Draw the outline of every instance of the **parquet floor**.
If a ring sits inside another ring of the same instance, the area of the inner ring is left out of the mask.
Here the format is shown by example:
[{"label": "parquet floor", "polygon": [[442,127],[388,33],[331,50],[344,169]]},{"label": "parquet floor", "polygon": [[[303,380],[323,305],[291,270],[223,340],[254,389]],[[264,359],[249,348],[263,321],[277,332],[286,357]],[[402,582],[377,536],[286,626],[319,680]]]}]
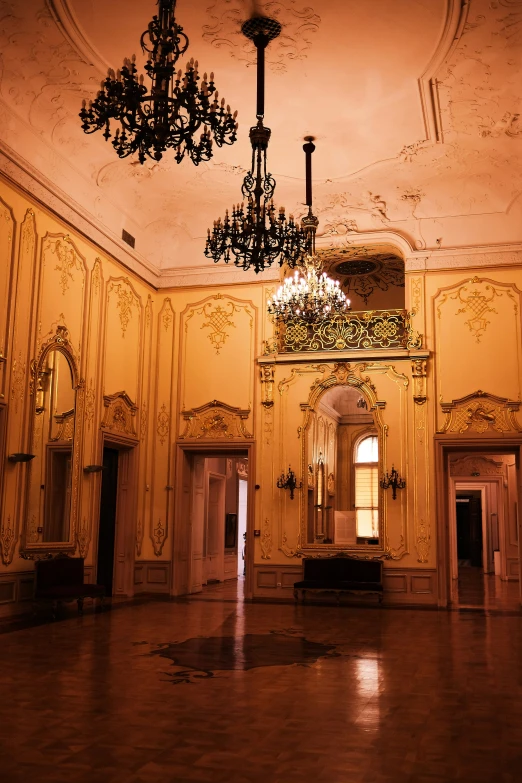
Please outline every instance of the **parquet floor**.
[{"label": "parquet floor", "polygon": [[[0,781],[7,782],[59,783],[189,783],[453,783],[520,783],[522,779],[522,616],[485,616],[479,613],[445,612],[234,603],[223,588],[222,600],[215,598],[128,604],[120,609],[23,629],[0,636]],[[225,668],[213,669],[213,660]]]}]

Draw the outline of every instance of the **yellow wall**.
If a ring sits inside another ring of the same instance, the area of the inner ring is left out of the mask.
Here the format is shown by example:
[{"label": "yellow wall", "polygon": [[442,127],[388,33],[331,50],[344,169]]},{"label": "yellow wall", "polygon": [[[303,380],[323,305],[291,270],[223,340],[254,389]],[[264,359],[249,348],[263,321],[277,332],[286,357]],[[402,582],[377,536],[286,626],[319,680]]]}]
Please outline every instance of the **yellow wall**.
[{"label": "yellow wall", "polygon": [[[27,499],[27,465],[7,463],[5,455],[29,450],[31,426],[30,363],[58,325],[67,326],[84,387],[80,466],[101,463],[103,436],[137,441],[125,555],[140,564],[137,587],[169,591],[177,557],[174,528],[187,522],[176,518],[176,442],[254,442],[256,463],[253,525],[261,534],[253,540],[255,562],[252,585],[255,596],[289,595],[302,563],[298,556],[305,492],[296,492],[295,501],[276,486],[277,477],[291,465],[306,485],[302,434],[313,389],[330,380],[365,387],[376,406],[382,440],[381,470],[389,470],[393,463],[408,483],[394,502],[389,491],[383,494],[389,593],[428,603],[437,601],[434,436],[447,419],[440,405],[480,390],[511,400],[521,400],[521,322],[522,267],[516,266],[407,274],[405,307],[415,310],[414,327],[424,334],[428,351],[427,378],[422,377],[424,356],[399,351],[359,360],[359,354],[311,355],[303,363],[290,356],[263,355],[264,341],[273,337],[273,325],[264,313],[275,286],[259,283],[156,291],[4,180],[0,186],[0,398],[5,429],[0,538],[2,561],[0,575],[16,574],[21,598],[23,575],[33,565],[19,556]],[[100,474],[85,475],[81,470],[76,539],[91,574],[96,551]],[[119,426],[114,414],[122,391],[128,420]],[[131,570],[123,589],[129,594],[134,588]],[[207,407],[213,400],[225,404],[226,408]]]}]

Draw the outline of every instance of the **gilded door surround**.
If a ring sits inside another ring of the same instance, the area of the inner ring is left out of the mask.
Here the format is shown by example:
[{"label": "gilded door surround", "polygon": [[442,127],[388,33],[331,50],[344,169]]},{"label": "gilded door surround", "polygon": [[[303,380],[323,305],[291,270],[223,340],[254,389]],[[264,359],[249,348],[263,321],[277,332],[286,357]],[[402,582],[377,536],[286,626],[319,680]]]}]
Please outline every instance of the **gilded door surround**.
[{"label": "gilded door surround", "polygon": [[495,436],[495,433],[514,432],[522,432],[522,428],[519,423],[516,415],[520,408],[521,402],[510,400],[479,390],[448,403],[440,402],[441,409],[447,418],[438,433],[444,433],[448,432],[469,434],[476,433],[477,437],[488,435]]},{"label": "gilded door surround", "polygon": [[136,426],[136,416],[138,411],[138,407],[124,390],[110,395],[103,395],[103,401],[105,410],[101,424],[101,428],[112,433],[116,433],[134,441],[138,442],[138,436]]},{"label": "gilded door surround", "polygon": [[[67,327],[62,324],[57,324],[55,333],[48,336],[46,340],[41,344],[36,359],[32,360],[30,366],[31,378],[29,386],[31,404],[35,404],[38,387],[38,377],[48,355],[51,351],[58,351],[64,355],[71,370],[73,387],[75,391],[75,417],[72,464],[70,529],[68,542],[36,542],[32,540],[33,536],[31,528],[32,523],[27,517],[27,506],[24,515],[24,524],[20,552],[20,556],[25,559],[33,559],[50,552],[74,552],[77,544],[78,516],[81,488],[80,473],[81,469],[80,464],[83,447],[83,435],[85,392],[85,381],[80,376],[79,363],[71,341]],[[26,497],[28,502],[32,463],[29,463],[27,472]]]},{"label": "gilded door surround", "polygon": [[185,423],[185,429],[178,439],[216,440],[225,439],[229,440],[244,439],[252,439],[253,435],[246,430],[245,424],[251,413],[250,409],[243,410],[226,404],[217,400],[215,400],[187,411],[180,411]]},{"label": "gilded door surround", "polygon": [[[325,366],[323,372],[330,370],[328,376],[317,380],[311,385],[308,401],[300,406],[303,413],[303,421],[298,434],[301,441],[301,476],[307,476],[309,472],[308,459],[306,451],[307,434],[312,418],[312,413],[316,411],[322,395],[329,390],[337,386],[348,386],[357,389],[366,401],[369,412],[373,413],[375,427],[379,440],[379,475],[383,475],[386,462],[386,439],[388,426],[383,422],[381,412],[386,407],[386,402],[378,399],[376,388],[369,376],[363,374],[368,367],[367,363],[355,364],[337,361],[332,368]],[[379,507],[381,524],[380,547],[358,546],[354,549],[344,545],[307,543],[307,498],[305,492],[300,493],[300,526],[298,535],[297,556],[322,556],[343,551],[359,557],[390,557],[386,521],[386,507],[382,489],[379,489]]]},{"label": "gilded door surround", "polygon": [[[445,608],[451,600],[450,536],[449,521],[450,517],[449,500],[450,475],[449,458],[451,454],[475,452],[482,457],[488,454],[515,454],[517,469],[517,485],[520,493],[520,466],[522,462],[522,435],[507,435],[503,437],[498,435],[488,438],[474,438],[466,435],[457,437],[453,434],[438,434],[434,435],[435,453],[435,474],[438,478],[436,492],[437,520],[437,543],[438,605]],[[521,519],[519,514],[518,525],[518,541],[522,540],[522,532]],[[522,551],[519,550],[519,558],[522,558]],[[519,569],[521,564],[519,559]]]},{"label": "gilded door surround", "polygon": [[253,598],[253,587],[256,540],[254,536],[255,521],[259,512],[255,481],[256,473],[256,450],[254,440],[244,440],[226,441],[220,440],[206,441],[178,442],[176,446],[175,496],[173,532],[173,580],[171,586],[171,595],[186,595],[190,589],[191,536],[190,507],[191,458],[196,455],[228,457],[246,457],[248,464],[248,474],[245,479],[248,483],[246,556],[245,598],[248,600]]}]

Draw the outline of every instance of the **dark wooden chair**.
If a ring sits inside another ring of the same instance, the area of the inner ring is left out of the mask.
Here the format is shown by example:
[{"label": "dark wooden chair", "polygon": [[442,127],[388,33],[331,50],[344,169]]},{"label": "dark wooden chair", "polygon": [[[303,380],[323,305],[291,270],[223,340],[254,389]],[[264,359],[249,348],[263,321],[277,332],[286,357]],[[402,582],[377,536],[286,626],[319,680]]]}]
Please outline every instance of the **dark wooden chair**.
[{"label": "dark wooden chair", "polygon": [[54,618],[59,603],[64,602],[77,601],[79,614],[83,614],[83,603],[85,598],[99,599],[102,606],[106,588],[102,585],[90,584],[84,584],[84,559],[71,557],[57,557],[52,559],[36,561],[35,566],[35,581],[34,598],[35,604],[44,603],[51,603]]}]

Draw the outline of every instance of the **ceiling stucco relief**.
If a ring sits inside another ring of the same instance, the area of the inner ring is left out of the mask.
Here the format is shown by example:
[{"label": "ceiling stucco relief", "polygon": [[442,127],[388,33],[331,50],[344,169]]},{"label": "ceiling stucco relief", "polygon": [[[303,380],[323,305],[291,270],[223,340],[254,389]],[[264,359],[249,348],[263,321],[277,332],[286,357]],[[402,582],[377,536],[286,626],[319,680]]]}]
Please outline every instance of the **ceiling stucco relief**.
[{"label": "ceiling stucco relief", "polygon": [[[304,6],[297,0],[266,0],[255,3],[255,12],[279,21],[283,28],[281,35],[268,47],[266,61],[268,66],[273,72],[285,73],[288,68],[288,61],[305,59],[321,21],[320,16],[308,5]],[[254,7],[252,0],[218,0],[206,9],[210,19],[209,23],[203,25],[203,39],[211,43],[214,47],[227,49],[232,57],[248,66],[256,65],[256,51],[254,45],[241,34],[241,23],[252,14]]]},{"label": "ceiling stucco relief", "polygon": [[[257,10],[277,16],[284,26],[283,35],[267,49],[274,68],[267,73],[267,122],[273,133],[268,156],[269,168],[277,181],[276,202],[298,217],[304,214],[304,164],[301,139],[309,132],[318,137],[314,161],[314,205],[320,219],[320,243],[357,242],[392,231],[417,251],[514,242],[522,240],[522,160],[522,117],[518,86],[522,81],[522,0],[432,0],[428,3],[340,0],[266,0]],[[37,0],[0,0],[0,115],[3,119],[1,140],[65,194],[116,240],[123,225],[136,239],[136,250],[170,279],[171,270],[212,270],[203,254],[206,229],[240,198],[241,179],[250,161],[248,129],[254,120],[255,70],[244,67],[253,61],[238,26],[253,11],[249,0],[178,0],[177,16],[190,38],[189,56],[197,56],[203,69],[214,70],[219,88],[239,110],[239,140],[233,147],[217,151],[213,161],[196,168],[164,158],[160,164],[141,166],[131,159],[120,160],[99,135],[85,136],[77,118],[82,99],[95,96],[105,62],[116,67],[139,48],[139,38],[155,9],[155,0]],[[214,270],[228,279],[243,273],[217,265]]]}]

